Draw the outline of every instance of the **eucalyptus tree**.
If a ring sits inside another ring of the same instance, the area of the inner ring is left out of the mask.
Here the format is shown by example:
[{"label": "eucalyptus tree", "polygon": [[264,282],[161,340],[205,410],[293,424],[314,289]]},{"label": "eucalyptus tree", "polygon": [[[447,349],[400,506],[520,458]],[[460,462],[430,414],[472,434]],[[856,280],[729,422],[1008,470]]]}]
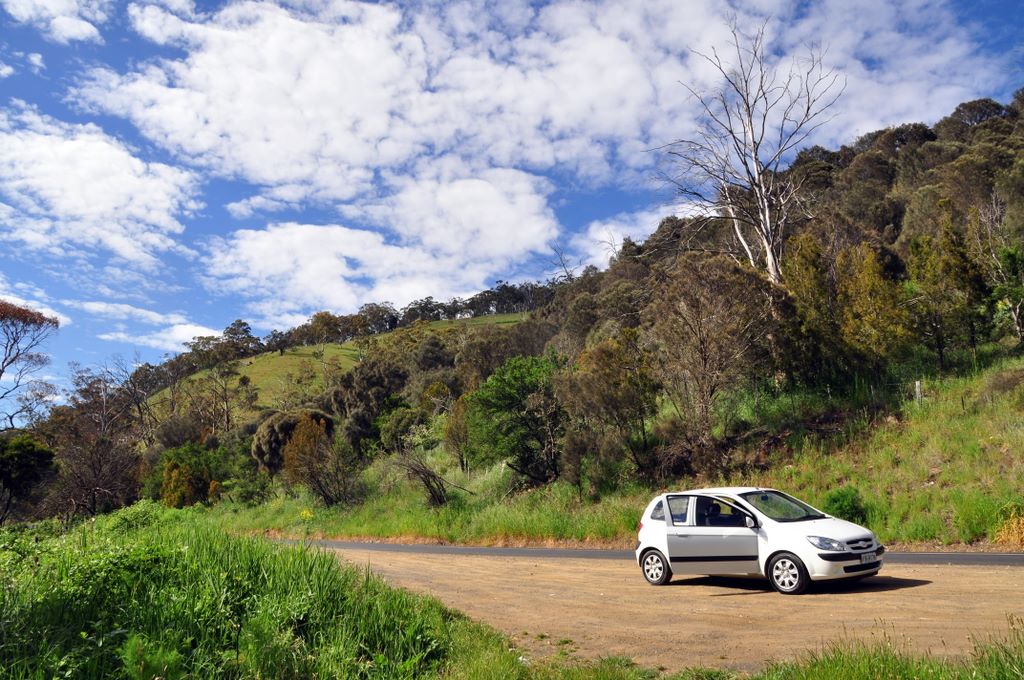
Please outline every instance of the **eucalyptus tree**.
[{"label": "eucalyptus tree", "polygon": [[752,35],[741,32],[735,20],[731,24],[731,54],[727,60],[715,48],[708,54],[695,52],[710,65],[718,81],[712,89],[702,90],[684,84],[698,104],[699,113],[695,132],[663,147],[670,162],[666,176],[697,214],[697,227],[723,221],[729,225],[746,259],[756,268],[763,268],[771,282],[781,282],[783,243],[793,221],[806,212],[801,190],[807,174],[786,171],[794,153],[831,117],[830,112],[846,87],[839,74],[824,64],[824,50],[811,45],[803,57],[792,60],[787,70],[776,67],[766,39],[766,24],[762,24]]},{"label": "eucalyptus tree", "polygon": [[51,387],[35,379],[35,375],[49,363],[48,357],[39,351],[44,343],[59,327],[58,320],[37,311],[0,299],[0,431],[16,429],[21,421],[33,414],[36,406],[46,402],[53,391]]}]

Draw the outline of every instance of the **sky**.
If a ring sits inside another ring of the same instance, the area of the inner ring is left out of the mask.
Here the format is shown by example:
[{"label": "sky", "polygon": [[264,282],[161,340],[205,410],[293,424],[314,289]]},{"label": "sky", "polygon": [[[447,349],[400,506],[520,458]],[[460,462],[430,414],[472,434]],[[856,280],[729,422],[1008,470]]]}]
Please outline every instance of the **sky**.
[{"label": "sky", "polygon": [[728,16],[748,29],[765,23],[773,60],[784,65],[818,43],[847,86],[831,120],[811,141],[832,147],[889,124],[936,121],[963,101],[988,96],[1005,102],[1024,82],[1024,0],[863,0],[708,2],[686,0],[366,3],[325,0],[214,2],[183,0],[0,0],[0,297],[57,316],[62,328],[46,347],[53,360],[49,377],[60,382],[70,361],[96,366],[116,356],[156,362],[195,336],[216,334],[238,317],[247,320],[259,335],[299,324],[318,309],[347,314],[366,302],[390,301],[400,308],[414,298],[468,296],[501,280],[546,279],[560,251],[573,263],[605,265],[614,243],[651,234],[661,218],[680,210],[670,188],[658,179],[659,147],[693,131],[698,110],[684,83],[699,90],[714,86],[713,73],[697,53],[728,45]]}]

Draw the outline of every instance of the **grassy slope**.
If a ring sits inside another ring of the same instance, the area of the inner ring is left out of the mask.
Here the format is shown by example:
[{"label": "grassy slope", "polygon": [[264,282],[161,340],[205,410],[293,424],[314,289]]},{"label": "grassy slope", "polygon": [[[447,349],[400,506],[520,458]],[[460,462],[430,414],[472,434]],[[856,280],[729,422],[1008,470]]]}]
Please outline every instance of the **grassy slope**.
[{"label": "grassy slope", "polygon": [[[308,369],[313,371],[313,390],[323,389],[323,367],[326,362],[332,364],[342,371],[347,371],[359,361],[359,348],[353,340],[342,344],[331,343],[323,345],[324,355],[323,359],[313,356],[320,348],[316,346],[300,346],[287,349],[284,353],[268,352],[240,360],[238,370],[239,376],[247,376],[258,391],[258,407],[274,407],[290,381]],[[433,328],[448,328],[460,326],[495,325],[514,324],[526,318],[524,314],[500,314],[459,320],[431,322],[429,326]],[[165,393],[159,392],[152,398],[155,402],[161,400]],[[192,378],[202,377],[207,371],[199,371]],[[378,337],[384,339],[386,334]]]},{"label": "grassy slope", "polygon": [[[827,491],[848,483],[859,488],[867,501],[871,526],[884,541],[960,543],[995,537],[1005,512],[1024,501],[1024,384],[1007,391],[991,386],[996,377],[1024,371],[1024,360],[1008,361],[975,377],[926,382],[924,404],[906,403],[896,417],[888,417],[859,435],[845,435],[843,446],[803,439],[795,453],[777,453],[768,470],[724,480],[679,480],[673,487],[684,488],[703,483],[756,484],[782,488],[821,506]],[[460,493],[450,507],[435,511],[425,508],[422,490],[382,463],[370,470],[370,493],[365,504],[349,510],[319,509],[305,497],[279,497],[264,506],[251,508],[225,503],[208,510],[210,517],[223,526],[242,531],[274,530],[299,535],[394,537],[499,544],[560,540],[632,547],[637,518],[653,491],[634,485],[592,503],[564,483],[525,493],[506,495],[510,475],[499,467],[465,476],[441,450],[431,453],[433,463],[445,477],[475,493]]]}]

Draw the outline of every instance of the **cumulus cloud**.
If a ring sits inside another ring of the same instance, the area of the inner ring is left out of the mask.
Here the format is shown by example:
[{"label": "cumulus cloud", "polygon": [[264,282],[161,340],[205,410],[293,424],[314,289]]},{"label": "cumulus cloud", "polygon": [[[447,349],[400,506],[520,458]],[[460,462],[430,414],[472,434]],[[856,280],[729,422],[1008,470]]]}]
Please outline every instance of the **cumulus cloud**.
[{"label": "cumulus cloud", "polygon": [[583,265],[592,265],[602,268],[607,266],[611,257],[619,251],[624,240],[628,238],[636,242],[641,242],[653,233],[662,219],[670,214],[678,214],[678,210],[656,208],[634,212],[621,213],[606,219],[592,221],[583,230],[572,237],[569,245],[574,258],[578,259]]},{"label": "cumulus cloud", "polygon": [[158,255],[167,252],[188,253],[174,238],[185,229],[178,219],[196,208],[194,174],[168,165],[141,161],[128,147],[93,124],[67,124],[41,114],[26,105],[15,103],[11,110],[0,110],[0,146],[5,150],[0,160],[0,240],[19,243],[29,249],[62,255],[100,251],[108,252],[120,261],[144,269],[155,269],[159,263]]},{"label": "cumulus cloud", "polygon": [[17,21],[35,26],[48,38],[59,43],[66,44],[77,41],[103,42],[97,26],[103,24],[108,18],[113,5],[113,0],[0,0],[0,5]]},{"label": "cumulus cloud", "polygon": [[238,230],[228,237],[215,241],[206,260],[207,279],[210,289],[241,296],[250,300],[249,310],[257,316],[252,321],[261,328],[299,323],[316,309],[353,310],[366,301],[390,301],[399,305],[427,294],[442,298],[466,294],[485,287],[490,270],[486,263],[475,262],[454,254],[429,253],[422,248],[390,244],[379,232],[333,224],[319,225],[280,223],[256,230]]},{"label": "cumulus cloud", "polygon": [[[152,143],[205,174],[251,184],[255,189],[224,207],[239,220],[281,211],[336,210],[346,225],[285,222],[229,234],[211,244],[210,286],[244,296],[268,320],[294,319],[314,305],[347,310],[368,299],[403,299],[466,292],[542,253],[563,229],[555,215],[556,184],[594,191],[648,187],[658,155],[648,151],[692,131],[698,114],[684,82],[700,90],[714,85],[715,71],[693,52],[727,44],[726,12],[738,11],[741,25],[752,30],[766,20],[774,56],[783,67],[818,39],[827,42],[827,62],[847,83],[835,120],[810,141],[829,145],[881,126],[913,120],[933,121],[960,102],[1005,86],[1008,75],[997,57],[983,54],[945,0],[792,3],[764,0],[738,8],[710,0],[681,3],[675,0],[573,2],[432,2],[385,5],[325,0],[231,3],[211,12],[198,11],[189,0],[164,0],[128,6],[130,23],[143,38],[171,49],[122,69],[105,66],[89,69],[68,98],[93,111],[125,117]],[[657,223],[656,211],[617,216],[585,225],[569,243],[588,263],[607,261],[607,242],[646,235]],[[158,212],[172,218],[188,210],[187,199],[175,199]],[[146,221],[146,234],[169,237],[174,231]],[[41,230],[24,228],[26,242]]]},{"label": "cumulus cloud", "polygon": [[[554,2],[535,10],[524,4],[455,3],[449,6],[382,6],[353,3],[233,3],[212,14],[173,11],[157,5],[132,5],[128,11],[137,32],[156,43],[180,47],[185,56],[151,61],[123,74],[105,67],[92,70],[75,93],[95,108],[129,118],[148,138],[200,166],[277,191],[288,190],[295,200],[345,201],[381,193],[375,169],[402,172],[424,158],[455,156],[477,171],[500,166],[534,172],[560,171],[592,186],[641,180],[652,162],[651,146],[671,141],[692,126],[696,111],[681,81],[700,87],[711,84],[713,70],[689,51],[726,44],[725,4],[608,0],[592,3]],[[872,0],[869,7],[828,0],[797,10],[780,0],[767,0],[739,20],[751,28],[767,15],[784,63],[823,35],[829,42],[828,61],[847,78],[849,94],[843,101],[840,137],[852,129],[932,117],[1005,77],[977,52],[972,39],[942,0],[896,3]],[[279,194],[264,207],[250,202],[236,207],[242,216],[284,200]]]},{"label": "cumulus cloud", "polygon": [[179,352],[185,349],[184,344],[199,336],[214,336],[219,335],[219,331],[200,325],[189,323],[182,323],[168,326],[155,332],[138,334],[121,331],[110,332],[97,335],[99,339],[136,346],[147,347],[170,352]]},{"label": "cumulus cloud", "polygon": [[531,253],[547,250],[547,243],[558,234],[558,223],[546,199],[552,188],[548,180],[513,169],[495,168],[468,176],[447,176],[433,175],[392,178],[390,192],[383,200],[343,209],[347,215],[367,219],[398,234],[405,245],[442,256],[461,255],[466,261],[486,261],[496,265],[515,261]]},{"label": "cumulus cloud", "polygon": [[15,69],[11,66],[3,62],[0,62],[0,79],[8,77],[15,73]]}]

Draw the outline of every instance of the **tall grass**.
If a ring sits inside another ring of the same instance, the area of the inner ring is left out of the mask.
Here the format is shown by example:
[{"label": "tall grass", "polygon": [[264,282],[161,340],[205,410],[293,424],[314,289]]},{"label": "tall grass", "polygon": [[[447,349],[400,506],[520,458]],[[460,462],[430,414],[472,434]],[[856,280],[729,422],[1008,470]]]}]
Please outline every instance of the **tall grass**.
[{"label": "tall grass", "polygon": [[229,537],[187,515],[145,504],[83,526],[63,536],[44,537],[3,533],[0,569],[0,675],[6,678],[209,677],[281,678],[292,677],[414,677],[441,670],[451,657],[453,626],[458,617],[435,601],[388,588],[378,578],[340,564],[327,554],[300,548],[283,549],[255,539]]}]

